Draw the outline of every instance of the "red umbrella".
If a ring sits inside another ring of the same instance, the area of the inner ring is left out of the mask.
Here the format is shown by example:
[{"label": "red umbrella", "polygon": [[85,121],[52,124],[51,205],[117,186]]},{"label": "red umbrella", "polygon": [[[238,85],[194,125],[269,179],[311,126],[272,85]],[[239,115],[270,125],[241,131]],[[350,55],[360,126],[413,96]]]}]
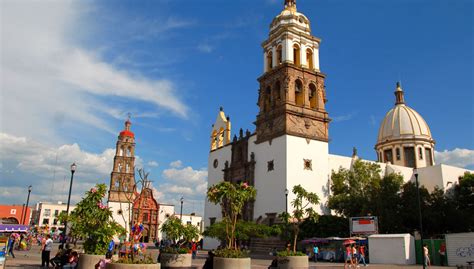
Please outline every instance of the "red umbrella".
[{"label": "red umbrella", "polygon": [[343,245],[353,244],[357,243],[353,240],[349,239],[347,241],[346,239],[343,243]]}]

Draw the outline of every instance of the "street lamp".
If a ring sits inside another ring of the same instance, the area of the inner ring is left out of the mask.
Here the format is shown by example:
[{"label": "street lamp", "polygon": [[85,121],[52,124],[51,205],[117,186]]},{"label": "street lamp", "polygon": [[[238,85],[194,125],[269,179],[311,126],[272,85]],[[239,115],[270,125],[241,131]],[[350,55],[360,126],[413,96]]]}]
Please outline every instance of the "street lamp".
[{"label": "street lamp", "polygon": [[181,197],[180,200],[181,205],[180,212],[180,220],[182,220],[182,213],[183,205],[184,197]]},{"label": "street lamp", "polygon": [[25,216],[22,216],[21,224],[22,223],[23,225],[26,220],[26,214],[27,216],[29,202],[30,194],[32,190],[32,186],[30,185],[28,188],[28,194],[26,204],[24,215]]},{"label": "street lamp", "polygon": [[76,165],[74,162],[70,167],[71,173],[70,186],[69,190],[67,206],[66,215],[66,219],[64,223],[65,226],[64,227],[62,244],[63,248],[66,240],[67,233],[67,229],[69,214],[70,200],[72,188],[73,181],[73,177],[76,169]]},{"label": "street lamp", "polygon": [[422,218],[422,214],[420,197],[419,186],[417,169],[415,168],[414,167],[413,171],[415,178],[416,190],[418,207],[419,215],[419,222],[421,247],[422,260],[423,268],[423,269],[427,268],[425,266],[425,259],[423,241],[423,233]]},{"label": "street lamp", "polygon": [[285,212],[288,213],[288,198],[289,190],[287,189],[285,189]]}]

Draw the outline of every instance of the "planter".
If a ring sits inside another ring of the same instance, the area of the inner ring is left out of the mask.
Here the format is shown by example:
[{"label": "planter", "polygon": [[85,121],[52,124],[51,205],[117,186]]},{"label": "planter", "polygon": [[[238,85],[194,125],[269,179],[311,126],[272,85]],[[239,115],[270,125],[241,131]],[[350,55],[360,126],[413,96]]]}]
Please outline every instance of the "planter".
[{"label": "planter", "polygon": [[250,269],[251,267],[251,259],[249,258],[228,258],[214,257],[213,260],[213,268],[216,269]]},{"label": "planter", "polygon": [[106,269],[161,269],[160,264],[124,264],[114,263],[110,263],[106,265]]},{"label": "planter", "polygon": [[278,258],[278,268],[281,269],[308,269],[309,267],[308,257],[306,256],[288,256],[286,257],[282,257]]},{"label": "planter", "polygon": [[163,268],[179,268],[181,267],[188,268],[192,266],[192,254],[180,254],[162,253],[160,258],[160,262]]},{"label": "planter", "polygon": [[77,269],[88,269],[95,268],[95,266],[100,260],[101,259],[105,258],[105,255],[94,255],[84,254],[80,254],[79,257]]}]

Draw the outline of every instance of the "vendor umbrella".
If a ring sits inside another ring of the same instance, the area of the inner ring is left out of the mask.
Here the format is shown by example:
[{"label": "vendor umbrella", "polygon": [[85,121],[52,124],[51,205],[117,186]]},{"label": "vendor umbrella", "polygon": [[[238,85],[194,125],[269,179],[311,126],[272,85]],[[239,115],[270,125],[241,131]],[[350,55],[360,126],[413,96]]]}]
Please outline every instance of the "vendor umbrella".
[{"label": "vendor umbrella", "polygon": [[354,240],[348,239],[349,240],[345,240],[343,243],[343,245],[355,244],[356,242]]}]

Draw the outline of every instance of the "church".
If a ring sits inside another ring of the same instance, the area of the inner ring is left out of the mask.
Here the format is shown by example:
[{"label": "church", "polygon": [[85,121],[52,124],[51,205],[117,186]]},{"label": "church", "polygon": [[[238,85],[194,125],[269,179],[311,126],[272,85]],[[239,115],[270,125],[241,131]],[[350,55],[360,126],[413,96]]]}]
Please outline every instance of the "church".
[{"label": "church", "polygon": [[[243,219],[260,222],[273,223],[279,214],[287,209],[292,212],[293,186],[300,184],[307,190],[318,194],[321,203],[314,209],[321,214],[330,214],[330,210],[325,205],[330,195],[330,179],[332,172],[342,168],[351,169],[352,164],[359,159],[355,150],[351,157],[329,154],[329,130],[331,119],[325,106],[326,102],[325,75],[320,67],[319,57],[320,39],[312,35],[309,18],[297,11],[295,0],[286,0],[283,11],[271,21],[268,39],[262,43],[263,53],[263,73],[258,79],[259,85],[257,105],[260,109],[255,122],[256,128],[254,132],[240,130],[237,134],[232,135],[230,118],[221,107],[211,131],[208,164],[208,187],[223,180],[235,183],[247,182],[258,190],[256,199],[243,210]],[[435,163],[434,154],[435,143],[428,125],[420,114],[406,104],[402,87],[398,82],[394,89],[395,98],[394,107],[387,112],[380,126],[375,149],[378,163],[385,174],[398,173],[402,175],[405,182],[412,181],[416,170],[420,184],[431,191],[437,186],[445,190],[467,171],[473,173],[466,169]],[[204,224],[205,228],[221,219],[221,208],[206,201]],[[204,248],[213,249],[220,243],[210,238],[204,238]]]}]

